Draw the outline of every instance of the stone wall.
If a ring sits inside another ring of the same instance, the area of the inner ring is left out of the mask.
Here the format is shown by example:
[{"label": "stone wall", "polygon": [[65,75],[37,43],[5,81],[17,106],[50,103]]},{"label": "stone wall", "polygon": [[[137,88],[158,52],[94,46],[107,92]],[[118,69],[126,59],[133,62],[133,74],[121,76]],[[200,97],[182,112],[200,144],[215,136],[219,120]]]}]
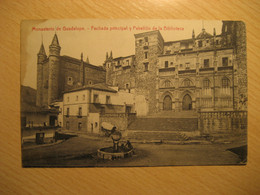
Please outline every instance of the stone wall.
[{"label": "stone wall", "polygon": [[105,70],[102,70],[104,69],[100,67],[96,67],[92,65],[85,65],[85,77],[84,75],[85,79],[85,85],[90,84],[91,81],[92,84],[101,83],[105,83],[106,81],[106,74]]},{"label": "stone wall", "polygon": [[202,134],[211,134],[218,133],[229,134],[242,133],[246,133],[247,131],[247,112],[245,111],[216,111],[214,112],[199,112],[198,115],[198,127]]},{"label": "stone wall", "polygon": [[[79,81],[80,83],[80,77],[79,79],[80,73],[80,64],[72,62],[72,61],[65,60],[62,58],[61,64],[60,81],[60,89],[59,93],[61,96],[62,92],[63,91],[67,91],[72,89],[78,86]],[[72,78],[71,82],[68,81],[69,76],[70,77]]]},{"label": "stone wall", "polygon": [[79,131],[86,131],[88,130],[87,123],[87,117],[85,116],[80,117],[76,116],[68,116],[64,115],[63,118],[63,128],[61,129],[65,130],[76,131],[80,130],[78,128],[78,124],[81,123],[81,130]]}]

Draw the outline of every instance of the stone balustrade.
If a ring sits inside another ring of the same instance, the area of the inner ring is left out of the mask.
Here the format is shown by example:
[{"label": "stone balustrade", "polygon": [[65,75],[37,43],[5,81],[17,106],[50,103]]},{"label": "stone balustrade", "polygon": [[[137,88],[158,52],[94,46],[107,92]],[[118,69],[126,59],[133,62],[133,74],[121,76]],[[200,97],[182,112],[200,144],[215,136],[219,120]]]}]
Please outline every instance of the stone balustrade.
[{"label": "stone balustrade", "polygon": [[198,124],[199,130],[203,133],[229,133],[242,132],[246,132],[247,128],[247,111],[211,111],[207,112],[198,112]]}]

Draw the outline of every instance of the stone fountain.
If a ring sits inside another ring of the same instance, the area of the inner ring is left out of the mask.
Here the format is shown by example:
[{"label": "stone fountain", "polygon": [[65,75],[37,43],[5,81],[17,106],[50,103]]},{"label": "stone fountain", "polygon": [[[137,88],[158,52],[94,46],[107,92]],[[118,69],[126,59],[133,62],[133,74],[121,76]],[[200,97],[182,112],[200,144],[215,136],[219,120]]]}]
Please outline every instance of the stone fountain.
[{"label": "stone fountain", "polygon": [[129,140],[124,144],[121,144],[119,147],[119,142],[122,137],[122,136],[121,132],[116,130],[116,127],[113,127],[109,136],[111,137],[113,142],[113,146],[104,148],[98,149],[97,154],[98,158],[105,159],[113,160],[118,159],[129,157],[131,157],[133,154],[134,153],[133,148]]}]

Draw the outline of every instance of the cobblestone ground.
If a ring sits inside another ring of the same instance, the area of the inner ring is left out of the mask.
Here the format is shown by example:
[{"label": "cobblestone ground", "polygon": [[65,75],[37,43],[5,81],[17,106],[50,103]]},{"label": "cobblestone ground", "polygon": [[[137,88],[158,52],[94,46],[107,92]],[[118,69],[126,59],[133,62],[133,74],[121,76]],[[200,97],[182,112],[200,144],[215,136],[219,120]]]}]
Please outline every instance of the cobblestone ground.
[{"label": "cobblestone ground", "polygon": [[135,155],[131,158],[121,159],[112,161],[97,159],[96,154],[97,149],[110,146],[113,144],[109,142],[101,139],[91,139],[80,137],[73,137],[59,144],[48,146],[35,148],[25,149],[22,150],[22,154],[23,166],[28,167],[41,167],[78,166],[89,167],[98,166],[157,166],[180,165],[224,165],[241,164],[240,158],[232,152],[226,149],[236,147],[243,145],[242,143],[222,144],[207,144],[203,145],[199,144],[182,145],[164,144],[159,144],[151,143],[147,144],[139,143],[131,143],[135,149]]}]

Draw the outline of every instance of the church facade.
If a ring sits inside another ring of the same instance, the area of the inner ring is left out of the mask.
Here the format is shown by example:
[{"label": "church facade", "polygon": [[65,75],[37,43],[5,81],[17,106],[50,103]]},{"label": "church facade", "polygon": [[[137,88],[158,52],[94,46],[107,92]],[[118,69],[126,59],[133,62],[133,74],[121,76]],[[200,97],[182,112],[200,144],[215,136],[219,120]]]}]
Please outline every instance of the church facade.
[{"label": "church facade", "polygon": [[125,57],[113,58],[112,51],[109,57],[107,54],[104,64],[106,71],[106,80],[108,84],[127,89],[138,95],[142,95],[145,97],[142,103],[147,111],[145,114],[149,114],[164,111],[171,110],[176,112],[192,110],[197,111],[229,111],[247,109],[240,105],[242,97],[247,97],[246,63],[245,28],[244,24],[240,22],[223,21],[222,30],[221,34],[217,35],[214,28],[212,35],[203,29],[196,37],[194,30],[190,39],[166,42],[159,31],[153,31],[137,34],[135,36],[135,55]]}]

